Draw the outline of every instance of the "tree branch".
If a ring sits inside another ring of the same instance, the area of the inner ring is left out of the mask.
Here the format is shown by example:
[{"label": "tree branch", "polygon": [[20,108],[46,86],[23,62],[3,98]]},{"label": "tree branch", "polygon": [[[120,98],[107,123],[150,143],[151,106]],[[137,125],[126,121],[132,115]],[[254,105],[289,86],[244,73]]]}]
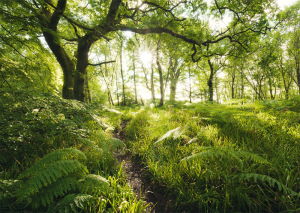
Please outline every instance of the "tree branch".
[{"label": "tree branch", "polygon": [[115,62],[117,61],[106,61],[108,62],[103,62],[96,64],[90,64],[90,63],[87,65],[95,66],[99,66],[103,64],[106,64]]}]

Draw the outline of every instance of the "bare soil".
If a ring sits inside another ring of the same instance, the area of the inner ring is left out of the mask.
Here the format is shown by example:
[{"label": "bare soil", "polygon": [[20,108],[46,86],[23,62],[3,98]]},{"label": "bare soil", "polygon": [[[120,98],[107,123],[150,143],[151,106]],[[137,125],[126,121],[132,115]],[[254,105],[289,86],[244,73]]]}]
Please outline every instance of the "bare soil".
[{"label": "bare soil", "polygon": [[[153,191],[153,187],[154,183],[151,183],[145,176],[146,170],[143,165],[138,163],[131,160],[131,154],[124,154],[124,151],[119,153],[115,153],[119,164],[120,164],[124,161],[123,167],[123,171],[126,173],[129,185],[133,188],[138,197],[138,199],[142,199],[148,203],[149,205],[145,212],[150,213],[154,213],[171,212],[169,209],[171,205],[171,200],[169,200],[164,196],[163,192],[157,191],[159,190]],[[123,141],[125,140],[125,136],[123,130],[127,124],[127,121],[122,121],[120,130],[115,134],[115,137]]]}]

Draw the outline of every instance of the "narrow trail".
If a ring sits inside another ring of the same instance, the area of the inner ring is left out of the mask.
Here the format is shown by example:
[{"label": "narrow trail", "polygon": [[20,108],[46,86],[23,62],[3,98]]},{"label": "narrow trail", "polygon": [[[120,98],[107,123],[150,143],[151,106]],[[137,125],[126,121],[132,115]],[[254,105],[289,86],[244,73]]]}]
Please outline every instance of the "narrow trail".
[{"label": "narrow trail", "polygon": [[[147,213],[156,213],[171,212],[167,210],[171,205],[169,199],[165,198],[163,192],[152,191],[153,187],[152,187],[150,182],[144,177],[145,171],[143,165],[131,161],[131,155],[122,153],[116,153],[116,157],[120,165],[124,161],[123,167],[123,171],[125,171],[129,184],[133,189],[137,195],[139,200],[141,198],[144,200],[149,204],[150,204],[146,210]],[[115,137],[123,141],[125,140],[125,136],[123,130],[127,126],[127,121],[122,121],[120,129],[115,135]]]}]

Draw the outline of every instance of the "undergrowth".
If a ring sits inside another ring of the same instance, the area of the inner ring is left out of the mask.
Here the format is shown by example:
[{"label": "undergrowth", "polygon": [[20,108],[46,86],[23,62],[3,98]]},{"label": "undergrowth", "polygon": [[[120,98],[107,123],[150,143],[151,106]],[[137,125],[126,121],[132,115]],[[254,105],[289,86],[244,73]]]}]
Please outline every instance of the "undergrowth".
[{"label": "undergrowth", "polygon": [[114,151],[127,147],[122,141],[111,137],[112,133],[118,130],[121,122],[122,112],[97,104],[86,104],[71,100],[66,100],[51,94],[39,94],[22,91],[12,93],[8,91],[2,91],[0,105],[0,122],[1,126],[0,133],[0,147],[1,151],[0,160],[0,212],[114,212],[143,212],[147,205],[141,200],[137,200],[135,195],[127,183],[124,173],[113,155]]},{"label": "undergrowth", "polygon": [[172,211],[181,212],[283,212],[290,211],[295,212],[300,211],[300,162],[299,158],[300,138],[299,111],[300,105],[298,99],[297,100],[249,103],[229,103],[221,105],[213,104],[192,104],[175,106],[167,106],[163,108],[143,109],[131,113],[132,120],[126,128],[126,134],[130,139],[129,143],[135,155],[142,156],[142,161],[146,164],[149,181],[155,184],[154,189],[164,189],[166,194],[172,201]]}]

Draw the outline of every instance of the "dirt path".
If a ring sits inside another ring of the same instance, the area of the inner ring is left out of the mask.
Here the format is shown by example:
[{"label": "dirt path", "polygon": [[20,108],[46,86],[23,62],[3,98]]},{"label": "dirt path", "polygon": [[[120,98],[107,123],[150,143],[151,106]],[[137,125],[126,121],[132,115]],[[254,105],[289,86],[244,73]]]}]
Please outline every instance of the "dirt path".
[{"label": "dirt path", "polygon": [[[144,176],[145,170],[143,165],[131,161],[131,154],[116,153],[116,157],[120,165],[122,161],[126,161],[123,165],[123,169],[127,176],[129,185],[131,185],[138,196],[138,199],[142,198],[144,200],[149,204],[150,204],[146,211],[148,213],[154,213],[171,212],[166,210],[170,207],[170,202],[165,198],[163,193],[156,192],[152,191],[153,187],[152,187],[150,182]],[[120,130],[114,136],[119,139],[124,141],[125,137],[123,130],[127,124],[127,121],[122,121]]]}]

